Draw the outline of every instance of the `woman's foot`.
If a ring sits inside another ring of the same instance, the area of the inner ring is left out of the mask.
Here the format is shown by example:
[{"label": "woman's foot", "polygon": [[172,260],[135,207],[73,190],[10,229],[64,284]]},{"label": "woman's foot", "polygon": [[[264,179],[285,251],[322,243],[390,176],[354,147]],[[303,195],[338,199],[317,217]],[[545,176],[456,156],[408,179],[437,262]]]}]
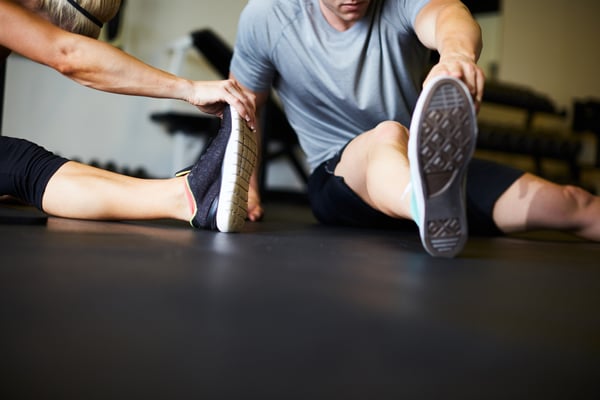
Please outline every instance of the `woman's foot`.
[{"label": "woman's foot", "polygon": [[191,225],[197,228],[217,230],[224,232],[238,232],[243,228],[247,215],[249,182],[257,160],[257,143],[255,135],[232,107],[226,107],[219,132],[201,156],[197,163],[190,169],[179,172],[178,176],[186,175],[186,181],[188,198],[192,212]]}]

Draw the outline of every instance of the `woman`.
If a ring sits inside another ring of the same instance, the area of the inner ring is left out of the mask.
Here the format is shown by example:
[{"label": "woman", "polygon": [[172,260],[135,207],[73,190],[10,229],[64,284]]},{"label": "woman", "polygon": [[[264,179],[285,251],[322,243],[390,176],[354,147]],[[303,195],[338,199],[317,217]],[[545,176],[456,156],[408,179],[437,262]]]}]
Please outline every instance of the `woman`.
[{"label": "woman", "polygon": [[[232,125],[241,117],[251,129],[255,127],[254,97],[243,91],[233,80],[213,81],[190,81],[152,67],[110,45],[96,40],[104,23],[108,22],[117,12],[120,6],[120,0],[0,0],[0,56],[3,60],[13,51],[36,62],[49,66],[72,80],[95,89],[121,94],[185,100],[203,111],[222,117],[224,122],[218,136],[202,158],[189,172],[176,178],[147,180],[130,177],[95,168],[59,157],[28,141],[4,136],[0,136],[0,195],[10,195],[35,206],[51,215],[70,218],[93,219],[145,219],[170,218],[189,221],[195,227],[216,228],[222,231],[238,231],[246,218],[247,200],[247,184],[239,177],[242,170],[254,167],[255,159],[243,159],[231,150],[242,140],[256,153],[253,135],[248,129],[232,130]],[[236,183],[233,192],[221,189],[221,169],[225,164],[235,177]],[[236,203],[243,204],[231,211]]]}]

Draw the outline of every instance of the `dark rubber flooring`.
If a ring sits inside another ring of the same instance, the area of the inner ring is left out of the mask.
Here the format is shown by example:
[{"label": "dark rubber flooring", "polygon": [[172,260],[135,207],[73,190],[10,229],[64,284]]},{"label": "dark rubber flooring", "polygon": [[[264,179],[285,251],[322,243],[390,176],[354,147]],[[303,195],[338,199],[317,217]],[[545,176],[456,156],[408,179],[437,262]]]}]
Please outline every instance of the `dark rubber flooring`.
[{"label": "dark rubber flooring", "polygon": [[423,251],[415,232],[363,230],[317,226],[306,206],[268,203],[265,221],[246,225],[244,233],[226,234],[194,230],[181,223],[169,221],[129,222],[95,222],[51,218],[39,220],[31,210],[0,207],[0,398],[5,399],[388,399],[591,399],[600,396],[600,245],[551,234],[496,238],[471,238],[459,259],[433,259]]}]

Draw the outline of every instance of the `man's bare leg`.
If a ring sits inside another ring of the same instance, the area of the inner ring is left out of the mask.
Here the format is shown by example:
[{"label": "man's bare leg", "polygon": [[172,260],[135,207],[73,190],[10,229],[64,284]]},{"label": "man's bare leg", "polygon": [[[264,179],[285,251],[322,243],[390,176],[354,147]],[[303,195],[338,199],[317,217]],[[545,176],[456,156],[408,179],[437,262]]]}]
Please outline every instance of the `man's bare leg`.
[{"label": "man's bare leg", "polygon": [[600,198],[578,187],[567,185],[559,185],[548,181],[532,174],[526,173],[508,188],[506,192],[496,202],[493,213],[494,220],[500,229],[507,233],[521,232],[530,230],[543,229],[559,230],[572,233],[584,239],[600,241]]},{"label": "man's bare leg", "polygon": [[372,207],[391,217],[398,218],[412,219],[410,211],[411,195],[405,191],[410,181],[410,175],[407,154],[408,130],[399,123],[388,121],[379,124],[377,127],[358,136],[347,145],[335,170],[335,175],[343,177],[347,185],[364,201]]}]

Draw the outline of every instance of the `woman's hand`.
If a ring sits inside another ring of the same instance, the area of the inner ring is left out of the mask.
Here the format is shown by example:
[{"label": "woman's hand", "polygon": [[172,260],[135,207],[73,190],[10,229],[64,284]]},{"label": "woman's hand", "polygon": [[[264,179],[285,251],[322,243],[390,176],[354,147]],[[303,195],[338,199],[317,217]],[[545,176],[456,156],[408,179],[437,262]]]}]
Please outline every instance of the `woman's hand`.
[{"label": "woman's hand", "polygon": [[200,111],[222,117],[225,105],[229,104],[234,107],[239,114],[248,124],[252,130],[256,130],[256,123],[255,116],[256,112],[255,97],[254,95],[242,89],[234,79],[210,81],[196,81],[192,82],[193,88],[193,95],[186,101],[196,106]]}]

